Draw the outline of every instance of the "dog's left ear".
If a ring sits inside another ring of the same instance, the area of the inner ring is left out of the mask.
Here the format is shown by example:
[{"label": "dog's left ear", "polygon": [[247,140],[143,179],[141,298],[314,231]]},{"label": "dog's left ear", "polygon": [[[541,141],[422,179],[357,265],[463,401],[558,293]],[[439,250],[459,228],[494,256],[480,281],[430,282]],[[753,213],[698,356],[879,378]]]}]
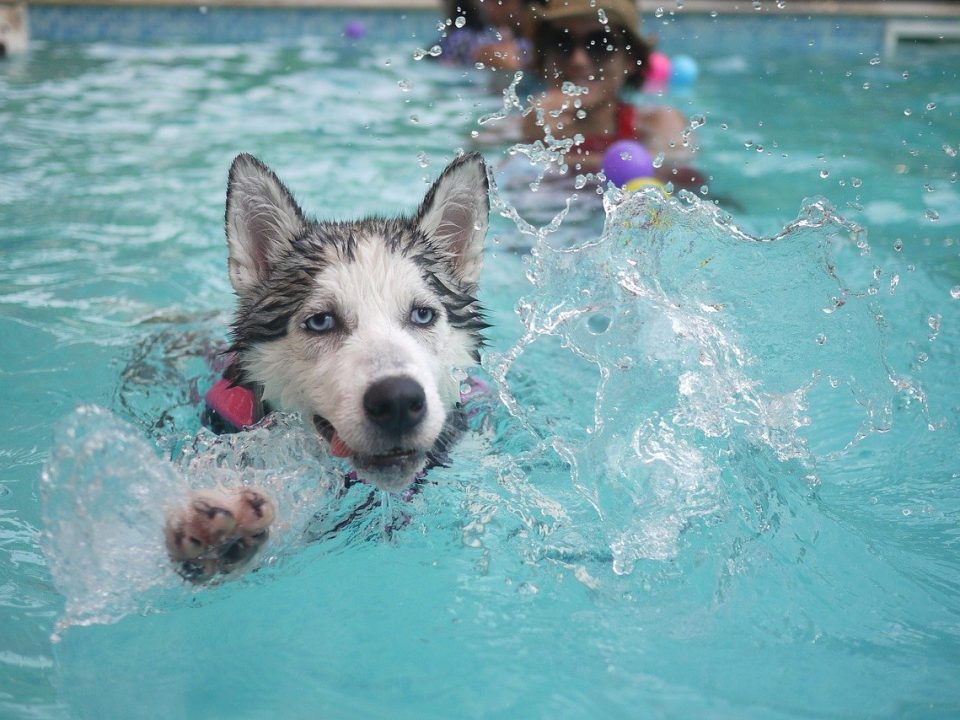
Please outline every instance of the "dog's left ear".
[{"label": "dog's left ear", "polygon": [[466,285],[475,285],[479,278],[483,260],[483,245],[488,225],[489,207],[489,188],[485,163],[480,153],[468,153],[450,163],[427,193],[416,217],[416,222],[423,233],[448,255],[458,279]]},{"label": "dog's left ear", "polygon": [[303,232],[306,223],[303,213],[291,194],[274,173],[258,159],[247,153],[236,156],[229,173],[225,219],[229,256],[229,278],[238,295],[244,295],[262,283],[271,273],[275,262],[289,251],[294,240]]}]

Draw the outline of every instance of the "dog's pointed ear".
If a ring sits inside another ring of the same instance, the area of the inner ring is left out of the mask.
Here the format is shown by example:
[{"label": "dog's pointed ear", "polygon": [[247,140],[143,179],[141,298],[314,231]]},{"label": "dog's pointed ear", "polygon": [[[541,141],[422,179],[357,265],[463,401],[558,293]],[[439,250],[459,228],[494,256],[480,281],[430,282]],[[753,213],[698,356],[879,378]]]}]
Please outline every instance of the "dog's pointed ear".
[{"label": "dog's pointed ear", "polygon": [[225,225],[229,254],[229,278],[238,295],[245,295],[269,275],[273,264],[290,248],[292,241],[302,233],[306,224],[303,213],[288,190],[272,171],[256,158],[248,154],[240,154],[233,161],[229,174],[225,218]]},{"label": "dog's pointed ear", "polygon": [[467,285],[475,285],[479,278],[483,260],[483,244],[487,230],[489,213],[489,187],[485,163],[480,153],[469,153],[458,158],[449,164],[428,192],[416,215],[416,222],[422,232],[447,254],[458,280]]}]

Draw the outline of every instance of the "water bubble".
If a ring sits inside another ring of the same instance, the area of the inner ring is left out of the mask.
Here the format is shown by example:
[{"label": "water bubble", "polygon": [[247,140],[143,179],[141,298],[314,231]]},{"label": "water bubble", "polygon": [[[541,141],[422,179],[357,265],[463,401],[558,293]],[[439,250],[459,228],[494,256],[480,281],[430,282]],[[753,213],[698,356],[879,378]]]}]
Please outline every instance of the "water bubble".
[{"label": "water bubble", "polygon": [[690,120],[690,129],[696,129],[705,125],[707,121],[705,116],[701,114],[692,116]]},{"label": "water bubble", "polygon": [[764,146],[761,144],[757,144],[755,150],[757,151],[755,152],[762,153],[764,150]]},{"label": "water bubble", "polygon": [[463,16],[459,16],[455,19],[454,24],[456,28],[463,28],[466,24],[466,18]]},{"label": "water bubble", "polygon": [[384,60],[384,64],[386,67],[390,67],[392,63],[392,59],[388,58]]},{"label": "water bubble", "polygon": [[865,90],[869,90],[870,88],[870,83],[868,82],[864,82],[862,86],[862,89]]},{"label": "water bubble", "polygon": [[927,323],[929,328],[935,333],[939,333],[941,326],[942,316],[938,314],[936,315],[932,315],[927,318]]},{"label": "water bubble", "polygon": [[957,149],[953,147],[948,144],[944,144],[943,149],[944,153],[950,157],[957,157],[958,153]]},{"label": "water bubble", "polygon": [[818,334],[815,339],[817,344],[822,346],[826,343],[827,339],[825,335],[823,334]]},{"label": "water bubble", "polygon": [[935,110],[937,106],[935,102],[931,102],[926,105],[926,110],[930,111]]},{"label": "water bubble", "polygon": [[413,124],[419,124],[419,117],[415,114],[411,114],[409,117],[409,121]]},{"label": "water bubble", "polygon": [[776,5],[778,9],[785,9],[786,7],[786,1],[784,0],[777,0]]},{"label": "water bubble", "polygon": [[595,314],[588,317],[587,324],[588,329],[591,334],[598,335],[605,333],[609,329],[611,321],[609,317],[601,314]]},{"label": "water bubble", "polygon": [[851,183],[852,187],[856,188],[860,188],[862,185],[862,179],[857,177],[853,177],[852,179],[851,177]]},{"label": "water bubble", "polygon": [[753,0],[752,4],[755,11],[761,11],[762,9],[762,4],[760,0]]},{"label": "water bubble", "polygon": [[903,247],[903,242],[902,240],[898,238],[894,243],[893,247],[896,252],[898,252],[902,251]]},{"label": "water bubble", "polygon": [[956,300],[960,300],[960,285],[954,285],[950,290],[950,295],[952,299]]},{"label": "water bubble", "polygon": [[881,62],[881,58],[878,56],[874,56],[869,60],[869,64],[873,66],[879,65]]},{"label": "water bubble", "polygon": [[890,294],[894,294],[899,284],[900,278],[899,273],[894,273],[891,278],[890,283],[889,290]]},{"label": "water bubble", "polygon": [[744,142],[744,147],[747,149],[751,148],[754,145],[753,140],[749,139]]},{"label": "water bubble", "polygon": [[403,92],[409,92],[412,88],[412,84],[408,81],[403,79],[398,82],[399,89]]},{"label": "water bubble", "polygon": [[711,10],[709,14],[711,18],[717,18],[719,14],[716,10]]},{"label": "water bubble", "polygon": [[413,56],[412,55],[414,61],[419,61],[423,59],[427,55],[426,51],[420,48],[414,49]]},{"label": "water bubble", "polygon": [[430,159],[428,155],[424,152],[420,152],[417,156],[418,165],[422,168],[427,168],[430,164]]},{"label": "water bubble", "polygon": [[727,130],[728,128],[728,127],[727,123],[721,123],[720,128],[722,130]]},{"label": "water bubble", "polygon": [[655,9],[654,13],[655,17],[660,18],[662,18],[664,14],[664,10],[663,7],[659,6]]},{"label": "water bubble", "polygon": [[821,179],[825,179],[829,177],[829,171],[826,169],[821,169],[819,173],[819,175]]},{"label": "water bubble", "polygon": [[664,152],[659,152],[653,160],[651,165],[655,168],[662,168],[665,158]]},{"label": "water bubble", "polygon": [[905,80],[909,79],[909,73],[908,71],[904,71],[901,76]]},{"label": "water bubble", "polygon": [[935,210],[931,208],[925,211],[925,217],[932,222],[938,221],[940,217],[939,213]]},{"label": "water bubble", "polygon": [[903,112],[904,116],[909,118],[912,114],[912,110],[909,108],[905,108]]},{"label": "water bubble", "polygon": [[442,20],[437,23],[436,30],[439,33],[443,33],[446,29],[446,27],[450,24],[450,20],[448,19],[444,21]]}]

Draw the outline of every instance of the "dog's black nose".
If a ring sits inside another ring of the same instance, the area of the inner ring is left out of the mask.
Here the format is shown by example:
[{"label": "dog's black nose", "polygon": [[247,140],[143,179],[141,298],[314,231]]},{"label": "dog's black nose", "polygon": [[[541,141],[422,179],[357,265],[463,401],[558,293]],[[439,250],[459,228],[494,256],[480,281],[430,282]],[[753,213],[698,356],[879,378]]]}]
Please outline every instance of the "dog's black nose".
[{"label": "dog's black nose", "polygon": [[426,409],[426,400],[424,390],[418,382],[407,376],[396,376],[383,379],[370,386],[364,395],[363,406],[368,419],[383,430],[394,436],[399,436],[415,428],[423,419]]}]

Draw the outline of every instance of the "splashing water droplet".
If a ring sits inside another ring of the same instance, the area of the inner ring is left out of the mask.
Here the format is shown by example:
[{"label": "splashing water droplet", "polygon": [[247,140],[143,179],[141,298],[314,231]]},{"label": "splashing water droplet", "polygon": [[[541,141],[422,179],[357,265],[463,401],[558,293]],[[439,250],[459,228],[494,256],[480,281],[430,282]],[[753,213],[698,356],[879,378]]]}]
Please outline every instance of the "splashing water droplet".
[{"label": "splashing water droplet", "polygon": [[879,65],[881,62],[881,58],[878,56],[874,56],[869,60],[869,64],[875,66],[875,65]]},{"label": "splashing water droplet", "polygon": [[463,28],[466,24],[466,18],[463,16],[459,16],[455,19],[454,24],[456,28]]},{"label": "splashing water droplet", "polygon": [[935,210],[931,208],[925,211],[925,217],[932,222],[938,221],[940,217],[939,213]]},{"label": "splashing water droplet", "polygon": [[952,299],[956,300],[960,300],[960,285],[954,285],[950,290],[950,295]]},{"label": "splashing water droplet", "polygon": [[701,114],[692,116],[690,120],[690,129],[696,129],[705,125],[707,121],[705,116]]},{"label": "splashing water droplet", "polygon": [[662,168],[665,158],[664,152],[659,152],[653,160],[652,165],[655,168]]},{"label": "splashing water droplet", "polygon": [[891,295],[895,293],[900,281],[900,277],[898,273],[892,275],[890,282],[889,291]]},{"label": "splashing water droplet", "polygon": [[603,334],[609,329],[611,321],[609,317],[601,314],[593,314],[587,321],[588,330],[595,335]]},{"label": "splashing water droplet", "polygon": [[957,157],[958,153],[957,149],[953,147],[948,144],[944,144],[943,149],[944,153],[950,157]]}]

